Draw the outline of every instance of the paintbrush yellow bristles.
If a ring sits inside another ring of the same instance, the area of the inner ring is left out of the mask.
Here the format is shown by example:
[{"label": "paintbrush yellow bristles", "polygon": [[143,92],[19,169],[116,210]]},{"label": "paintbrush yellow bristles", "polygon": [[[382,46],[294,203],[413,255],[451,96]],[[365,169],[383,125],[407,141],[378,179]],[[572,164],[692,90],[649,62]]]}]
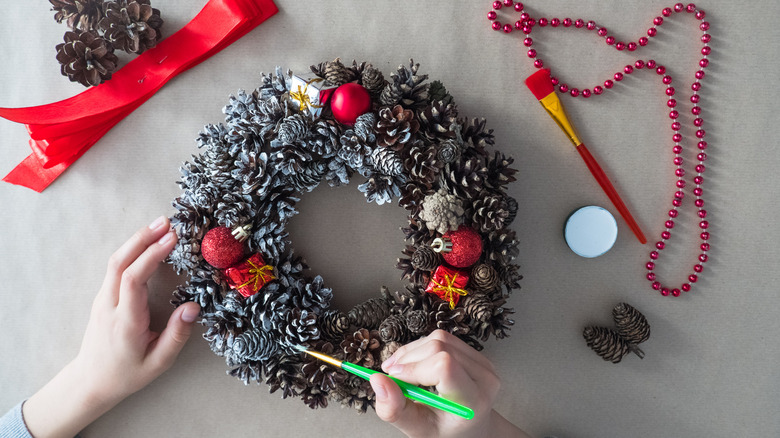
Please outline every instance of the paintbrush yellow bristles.
[{"label": "paintbrush yellow bristles", "polygon": [[315,357],[328,363],[340,368],[342,367],[342,362],[334,358],[318,352],[310,351],[304,347],[300,346],[296,346],[295,348],[305,353]]}]

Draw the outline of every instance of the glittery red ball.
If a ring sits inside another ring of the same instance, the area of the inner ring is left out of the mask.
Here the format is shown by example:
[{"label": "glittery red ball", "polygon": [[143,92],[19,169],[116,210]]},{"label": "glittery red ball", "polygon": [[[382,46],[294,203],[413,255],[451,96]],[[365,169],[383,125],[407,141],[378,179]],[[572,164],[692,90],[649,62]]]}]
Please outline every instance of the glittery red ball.
[{"label": "glittery red ball", "polygon": [[201,252],[205,260],[211,265],[220,269],[227,268],[241,261],[244,255],[244,244],[235,239],[230,229],[226,227],[217,227],[208,231],[204,237],[201,246]]},{"label": "glittery red ball", "polygon": [[358,117],[371,110],[371,97],[367,90],[361,85],[354,83],[346,83],[337,88],[333,93],[331,97],[331,108],[334,118],[339,122],[346,125],[353,125]]},{"label": "glittery red ball", "polygon": [[443,235],[444,239],[449,239],[452,243],[452,252],[442,253],[443,259],[449,264],[454,267],[463,268],[471,266],[478,261],[482,253],[482,239],[478,232],[469,226],[461,225],[457,230],[448,232]]}]

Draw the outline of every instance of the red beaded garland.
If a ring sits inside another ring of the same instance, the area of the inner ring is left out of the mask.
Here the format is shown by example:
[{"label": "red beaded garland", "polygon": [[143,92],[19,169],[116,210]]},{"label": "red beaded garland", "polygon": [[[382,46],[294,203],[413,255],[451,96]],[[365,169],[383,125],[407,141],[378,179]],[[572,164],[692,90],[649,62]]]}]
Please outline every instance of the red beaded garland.
[{"label": "red beaded garland", "polygon": [[[651,287],[665,296],[678,296],[683,292],[688,292],[700,278],[704,263],[708,260],[707,252],[711,250],[709,226],[703,198],[703,174],[706,168],[703,162],[708,158],[707,154],[702,152],[697,155],[698,164],[694,167],[696,174],[692,179],[693,184],[694,206],[698,209],[697,216],[700,220],[698,226],[703,231],[699,236],[702,242],[699,246],[701,251],[693,268],[694,272],[687,277],[688,282],[683,284],[678,288],[670,288],[657,281],[654,270],[661,251],[666,248],[666,243],[671,237],[671,230],[674,226],[674,221],[683,202],[684,194],[682,190],[686,187],[685,172],[683,168],[681,123],[679,122],[678,101],[673,97],[677,91],[672,85],[674,79],[666,73],[666,68],[653,60],[639,60],[632,66],[628,65],[603,82],[603,87],[599,85],[581,90],[552,77],[552,83],[561,93],[576,97],[588,98],[613,88],[616,83],[624,80],[625,76],[635,72],[634,68],[653,70],[661,77],[667,106],[670,110],[669,116],[673,121],[671,126],[674,158],[676,184],[677,190],[674,195],[671,209],[664,224],[665,228],[650,255],[650,261],[645,264],[649,271],[645,276],[651,283]],[[536,23],[541,27],[549,25],[554,28],[560,25],[593,31],[600,37],[605,38],[605,43],[619,51],[628,50],[633,51],[648,44],[649,40],[658,34],[658,30],[672,14],[685,12],[692,15],[700,22],[698,27],[703,33],[700,39],[702,46],[700,52],[702,57],[698,62],[699,69],[695,72],[689,100],[693,105],[691,111],[694,116],[694,138],[697,142],[697,148],[702,151],[707,149],[706,131],[701,128],[704,122],[701,116],[700,95],[701,81],[705,76],[705,70],[709,65],[710,46],[711,36],[709,32],[710,23],[704,20],[707,14],[692,3],[685,5],[678,3],[661,11],[661,16],[654,17],[652,27],[635,42],[623,42],[610,35],[606,27],[600,26],[593,21],[552,18],[533,18],[529,13],[524,11],[521,3],[516,3],[513,10],[521,13],[520,20],[514,25],[525,33],[524,46],[528,48],[527,54],[536,68],[542,68],[544,64],[538,56],[538,52],[532,48],[533,42],[530,36]],[[494,29],[501,26],[494,11],[487,16],[492,23]]]}]

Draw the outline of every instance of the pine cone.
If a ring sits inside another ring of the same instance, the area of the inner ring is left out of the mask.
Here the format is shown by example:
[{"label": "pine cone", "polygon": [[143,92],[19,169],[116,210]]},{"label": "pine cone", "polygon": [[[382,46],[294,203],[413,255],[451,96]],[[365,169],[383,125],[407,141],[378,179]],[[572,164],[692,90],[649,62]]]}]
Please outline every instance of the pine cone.
[{"label": "pine cone", "polygon": [[[324,391],[331,391],[344,382],[346,378],[346,374],[342,371],[316,358],[306,355],[301,369],[302,373],[308,384]],[[329,342],[317,342],[312,345],[313,350],[332,356],[336,353],[334,346]]]},{"label": "pine cone", "polygon": [[428,319],[427,312],[423,310],[413,310],[405,313],[407,329],[414,335],[420,335],[426,333],[428,328]]},{"label": "pine cone", "polygon": [[382,92],[387,82],[384,77],[381,71],[370,66],[368,66],[362,73],[361,80],[363,87],[367,89],[371,95],[373,99],[378,98]]},{"label": "pine cone", "polygon": [[381,351],[382,343],[378,331],[362,328],[349,335],[347,335],[340,345],[345,355],[345,360],[352,363],[370,368],[379,365],[379,355]]},{"label": "pine cone", "polygon": [[64,43],[56,45],[57,59],[61,65],[61,73],[73,82],[77,82],[85,86],[96,86],[105,81],[110,79],[117,67],[118,59],[113,52],[113,47],[107,41],[91,32],[86,31],[79,34],[72,32],[66,32],[64,36]]},{"label": "pine cone", "polygon": [[395,73],[391,74],[391,80],[384,89],[380,97],[380,103],[384,106],[391,106],[399,104],[408,109],[416,111],[428,105],[428,89],[429,85],[422,83],[429,77],[426,75],[418,75],[419,64],[414,64],[414,61],[410,59],[409,68],[401,64]]},{"label": "pine cone", "polygon": [[354,72],[348,68],[341,62],[340,58],[336,58],[334,61],[325,63],[323,74],[325,79],[334,85],[339,86],[349,82],[352,82],[355,78]]},{"label": "pine cone", "polygon": [[398,342],[406,342],[408,335],[408,330],[406,326],[406,319],[404,315],[394,314],[386,318],[381,324],[379,328],[379,335],[383,342],[397,341]]},{"label": "pine cone", "polygon": [[470,330],[469,326],[465,322],[466,311],[460,306],[452,310],[448,302],[440,300],[436,303],[431,311],[435,327],[449,332],[455,335],[467,334]]},{"label": "pine cone", "polygon": [[449,139],[439,144],[438,149],[437,156],[440,161],[444,164],[448,164],[452,163],[456,161],[460,158],[461,154],[462,145],[459,144],[457,140]]},{"label": "pine cone", "polygon": [[430,101],[433,102],[441,101],[444,105],[448,105],[454,103],[454,99],[453,98],[446,89],[441,81],[436,80],[431,83],[428,92]]},{"label": "pine cone", "polygon": [[619,363],[622,359],[624,355],[628,353],[629,347],[625,340],[615,331],[607,328],[591,326],[584,329],[583,334],[588,346],[606,361],[610,361],[613,363]]},{"label": "pine cone", "polygon": [[402,106],[397,105],[392,108],[382,108],[379,112],[379,119],[376,126],[377,138],[377,145],[379,146],[392,148],[394,150],[401,150],[404,146],[419,129],[419,122],[415,120],[413,111],[409,110],[405,110]]},{"label": "pine cone", "polygon": [[371,157],[374,167],[382,174],[390,176],[397,176],[403,173],[404,170],[402,160],[394,150],[387,148],[377,148],[372,151]]},{"label": "pine cone", "polygon": [[486,166],[487,174],[486,185],[496,190],[500,190],[509,183],[516,181],[514,175],[518,170],[509,167],[514,161],[512,157],[507,157],[502,153],[498,151],[495,151],[494,157],[487,160]]},{"label": "pine cone", "polygon": [[319,319],[321,336],[325,339],[332,340],[341,339],[346,331],[349,327],[349,320],[348,316],[337,310],[327,310]]},{"label": "pine cone", "polygon": [[96,26],[98,22],[103,16],[103,0],[49,0],[52,5],[52,9],[55,13],[54,19],[59,23],[66,22],[67,26],[76,31],[91,31],[96,30]]},{"label": "pine cone", "polygon": [[372,330],[377,329],[385,318],[389,315],[390,309],[390,302],[385,298],[371,298],[366,301],[357,305],[348,312],[349,321],[354,326],[367,328]]},{"label": "pine cone", "polygon": [[319,338],[320,334],[316,314],[300,308],[294,308],[283,314],[284,322],[283,320],[284,329],[282,330],[284,339],[288,344],[295,345],[300,345]]},{"label": "pine cone", "polygon": [[276,360],[269,360],[265,367],[266,383],[269,387],[269,392],[273,393],[281,389],[283,399],[292,396],[297,396],[306,386],[306,381],[300,370],[302,363],[298,354],[290,356],[286,355]]},{"label": "pine cone", "polygon": [[632,306],[626,303],[620,303],[614,307],[612,312],[618,334],[630,344],[639,344],[649,339],[650,333],[650,326],[644,315]]},{"label": "pine cone", "polygon": [[471,212],[471,218],[474,225],[478,226],[481,232],[485,233],[503,228],[507,217],[509,216],[508,206],[505,198],[501,195],[486,191],[483,191],[472,205]]},{"label": "pine cone", "polygon": [[232,349],[233,354],[239,362],[252,361],[265,361],[275,354],[278,350],[278,343],[269,332],[261,329],[254,329],[243,333],[235,338],[233,342]]},{"label": "pine cone", "polygon": [[366,144],[364,140],[359,137],[356,132],[348,128],[340,138],[341,147],[337,153],[338,158],[355,170],[360,169],[370,159],[371,148]]},{"label": "pine cone", "polygon": [[505,225],[507,226],[511,224],[517,216],[518,208],[518,202],[513,197],[507,196],[506,198],[508,215],[505,220]]},{"label": "pine cone", "polygon": [[448,193],[446,190],[442,189],[430,196],[426,196],[422,204],[422,210],[419,215],[421,220],[425,221],[427,228],[443,234],[451,230],[457,229],[459,225],[463,223],[463,216],[464,212],[462,202],[458,197]]},{"label": "pine cone", "polygon": [[419,269],[415,268],[412,262],[412,258],[416,250],[414,246],[407,245],[402,254],[407,257],[404,257],[397,259],[396,267],[402,271],[401,279],[408,279],[414,285],[420,287],[424,287],[428,284],[431,275],[431,271]]},{"label": "pine cone", "polygon": [[476,293],[490,293],[499,287],[499,279],[497,271],[489,264],[480,264],[472,268],[470,279],[470,285]]},{"label": "pine cone", "polygon": [[374,128],[376,124],[376,115],[372,112],[367,112],[357,118],[353,128],[355,135],[360,139],[367,144],[375,143],[376,139]]},{"label": "pine cone", "polygon": [[306,117],[298,112],[283,119],[279,125],[277,132],[277,139],[284,144],[291,144],[304,138],[307,134],[309,130],[308,122]]},{"label": "pine cone", "polygon": [[441,254],[435,251],[429,246],[420,246],[415,251],[411,259],[411,264],[415,269],[427,271],[432,271],[442,263],[442,259]]},{"label": "pine cone", "polygon": [[473,157],[467,160],[462,159],[450,164],[446,165],[443,171],[443,183],[449,192],[463,199],[475,199],[481,192],[483,188],[487,169],[478,158]]},{"label": "pine cone", "polygon": [[488,322],[493,315],[494,306],[493,301],[486,294],[475,293],[465,296],[463,302],[463,307],[467,315],[473,320],[481,322]]},{"label": "pine cone", "polygon": [[300,193],[306,193],[312,191],[317,187],[328,170],[327,165],[321,161],[315,161],[317,162],[306,163],[300,172],[289,175],[287,179],[289,184],[293,187]]},{"label": "pine cone", "polygon": [[105,17],[98,22],[98,27],[105,38],[118,48],[127,52],[139,54],[150,48],[154,47],[162,38],[161,28],[163,23],[159,10],[151,7],[149,0],[117,0],[104,3]]},{"label": "pine cone", "polygon": [[404,167],[407,171],[408,177],[427,193],[433,186],[439,174],[444,163],[439,160],[437,155],[437,151],[434,146],[426,147],[420,142],[414,142],[410,147],[403,150]]},{"label": "pine cone", "polygon": [[505,264],[511,261],[518,255],[519,251],[517,247],[516,234],[513,230],[504,228],[496,231],[491,231],[487,236],[484,252],[486,259],[491,261],[495,261],[498,266]]},{"label": "pine cone", "polygon": [[419,117],[421,126],[421,130],[428,139],[432,141],[436,139],[454,139],[457,137],[456,130],[460,128],[457,122],[457,117],[458,113],[455,104],[449,104],[435,100],[427,107],[419,113]]},{"label": "pine cone", "polygon": [[403,92],[397,84],[391,82],[386,84],[381,93],[379,99],[380,104],[383,106],[391,107],[395,105],[400,101],[403,96]]},{"label": "pine cone", "polygon": [[379,205],[386,203],[391,203],[393,198],[401,196],[401,186],[405,181],[405,175],[392,176],[384,175],[376,172],[372,172],[368,175],[368,179],[365,183],[358,185],[358,190],[364,193],[367,202],[375,202]]},{"label": "pine cone", "polygon": [[388,359],[403,345],[399,342],[393,341],[385,343],[380,353],[380,360],[382,364]]}]

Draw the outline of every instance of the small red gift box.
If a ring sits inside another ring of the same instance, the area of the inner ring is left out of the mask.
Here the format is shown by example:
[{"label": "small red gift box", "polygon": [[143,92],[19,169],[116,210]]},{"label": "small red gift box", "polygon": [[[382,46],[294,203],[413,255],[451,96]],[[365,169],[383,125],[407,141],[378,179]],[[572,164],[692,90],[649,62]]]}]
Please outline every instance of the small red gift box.
[{"label": "small red gift box", "polygon": [[255,254],[244,261],[224,270],[225,275],[231,288],[236,289],[244,297],[248,297],[253,295],[260,291],[263,286],[276,278],[273,274],[273,266],[266,265],[260,254]]},{"label": "small red gift box", "polygon": [[458,303],[460,296],[468,295],[465,289],[469,279],[468,273],[464,271],[442,265],[436,268],[430,281],[426,288],[426,292],[435,294],[444,300],[450,302],[450,308],[454,308]]}]

